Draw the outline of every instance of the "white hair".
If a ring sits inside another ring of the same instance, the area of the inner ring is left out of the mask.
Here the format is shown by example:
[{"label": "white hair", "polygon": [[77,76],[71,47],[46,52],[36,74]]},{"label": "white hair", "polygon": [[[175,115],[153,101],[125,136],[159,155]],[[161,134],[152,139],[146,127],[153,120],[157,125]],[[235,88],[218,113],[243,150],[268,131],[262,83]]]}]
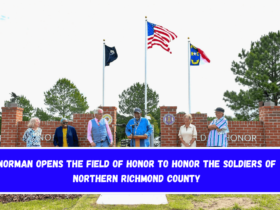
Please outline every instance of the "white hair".
[{"label": "white hair", "polygon": [[94,114],[98,114],[101,110],[101,113],[103,113],[103,110],[99,108],[98,108],[94,110]]},{"label": "white hair", "polygon": [[192,115],[190,114],[185,114],[183,118],[186,119],[184,118],[189,118],[190,120],[190,124],[193,120],[192,119]]},{"label": "white hair", "polygon": [[28,124],[28,128],[33,128],[37,120],[39,121],[41,120],[37,117],[33,117],[33,119],[32,117]]}]

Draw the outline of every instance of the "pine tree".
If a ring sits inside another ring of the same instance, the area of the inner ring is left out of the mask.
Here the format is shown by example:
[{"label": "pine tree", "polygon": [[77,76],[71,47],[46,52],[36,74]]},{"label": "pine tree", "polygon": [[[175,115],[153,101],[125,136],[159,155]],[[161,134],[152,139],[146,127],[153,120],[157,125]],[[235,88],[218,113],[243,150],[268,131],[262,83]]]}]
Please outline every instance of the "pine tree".
[{"label": "pine tree", "polygon": [[225,91],[223,99],[234,112],[238,120],[258,120],[258,106],[260,101],[271,100],[277,105],[280,98],[280,91],[279,87],[280,83],[280,31],[276,32],[271,32],[267,35],[262,36],[259,41],[253,42],[252,41],[250,51],[246,52],[244,48],[238,56],[242,60],[238,62],[234,61],[233,60],[231,70],[236,76],[235,81],[239,84],[244,86],[247,90],[242,90],[238,93],[231,91]]}]

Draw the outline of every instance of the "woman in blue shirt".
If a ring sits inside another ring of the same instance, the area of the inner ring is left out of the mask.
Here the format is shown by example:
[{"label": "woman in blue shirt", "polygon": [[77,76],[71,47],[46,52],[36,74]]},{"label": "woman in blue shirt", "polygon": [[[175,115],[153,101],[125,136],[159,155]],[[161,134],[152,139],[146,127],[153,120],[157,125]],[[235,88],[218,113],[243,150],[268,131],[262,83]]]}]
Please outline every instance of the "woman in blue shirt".
[{"label": "woman in blue shirt", "polygon": [[23,136],[23,141],[26,142],[26,147],[41,147],[41,138],[42,130],[43,129],[39,128],[40,124],[40,122],[39,118],[35,117],[31,119],[28,124],[28,128],[25,132]]}]

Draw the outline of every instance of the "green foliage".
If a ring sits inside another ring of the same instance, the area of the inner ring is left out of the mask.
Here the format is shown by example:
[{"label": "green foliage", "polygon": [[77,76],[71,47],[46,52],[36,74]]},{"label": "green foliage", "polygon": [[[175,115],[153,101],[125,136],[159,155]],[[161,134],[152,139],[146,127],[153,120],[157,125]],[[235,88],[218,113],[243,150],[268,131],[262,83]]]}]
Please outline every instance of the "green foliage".
[{"label": "green foliage", "polygon": [[251,44],[250,52],[246,52],[244,48],[238,56],[242,60],[238,62],[233,61],[232,64],[231,70],[236,76],[235,81],[239,84],[247,87],[246,91],[242,90],[238,93],[231,91],[225,91],[223,100],[229,103],[226,105],[233,110],[238,120],[258,120],[257,116],[258,114],[258,102],[266,100],[271,100],[277,105],[280,98],[280,91],[279,87],[280,83],[280,31],[276,32],[271,32],[267,35],[262,36],[259,41],[253,42]]},{"label": "green foliage", "polygon": [[217,117],[207,117],[207,121],[212,121]]},{"label": "green foliage", "polygon": [[[123,114],[132,115],[133,113],[133,109],[137,107],[141,109],[142,111],[142,116],[145,116],[145,84],[143,84],[137,83],[128,88],[128,89],[123,91],[119,96],[119,105],[120,113]],[[149,88],[148,84],[147,87],[147,109],[148,113],[154,113],[157,111],[158,107],[159,100],[159,96],[156,92]]]},{"label": "green foliage", "polygon": [[[125,127],[123,127],[117,126],[116,134],[117,138],[117,142],[119,142],[123,139],[126,139],[127,138],[125,132]],[[122,115],[118,113],[117,114],[117,123],[119,124],[123,124],[127,125],[128,121],[134,117],[135,116],[128,116]]]},{"label": "green foliage", "polygon": [[36,108],[35,116],[37,117],[42,121],[50,121],[53,117],[54,116],[50,115],[42,109],[38,108]]},{"label": "green foliage", "polygon": [[75,85],[69,80],[65,78],[61,79],[59,79],[55,85],[49,90],[46,92],[44,92],[45,98],[44,103],[48,106],[47,110],[52,114],[57,114],[60,116],[70,118],[75,113],[85,113],[85,112],[89,107],[87,103],[86,97],[81,94]]},{"label": "green foliage", "polygon": [[157,108],[155,112],[151,112],[151,116],[153,116],[156,121],[157,125],[159,130],[158,131],[154,133],[154,137],[160,136],[159,135],[159,134],[161,131],[160,127],[161,125],[161,121],[160,117],[161,113],[160,112],[160,108]]},{"label": "green foliage", "polygon": [[150,114],[147,115],[151,117],[150,123],[154,125],[154,137],[160,136],[159,135],[160,131],[158,123],[156,119]]},{"label": "green foliage", "polygon": [[54,121],[59,121],[63,118],[62,117],[52,116],[51,120]]},{"label": "green foliage", "polygon": [[232,209],[233,210],[241,210],[241,208],[236,202],[234,206]]},{"label": "green foliage", "polygon": [[252,90],[245,91],[243,90],[239,90],[241,91],[237,94],[236,92],[232,91],[231,92],[227,91],[224,93],[225,99],[224,97],[224,101],[228,102],[227,106],[234,110],[236,118],[240,121],[253,121],[257,119],[258,119],[259,113],[258,106],[258,102],[262,100],[261,99],[259,100],[255,99],[254,100],[252,96],[254,91]]},{"label": "green foliage", "polygon": [[182,111],[180,112],[176,113],[178,114],[186,114],[186,112]]},{"label": "green foliage", "polygon": [[[232,117],[232,116],[225,115],[225,118],[229,121],[239,121],[236,117]],[[207,121],[211,121],[215,119],[217,117],[207,117]]]},{"label": "green foliage", "polygon": [[[14,92],[10,93],[12,98],[11,98],[9,102],[13,102],[17,104],[18,104],[18,106],[24,109],[23,112],[23,121],[29,121],[33,115],[35,110],[31,103],[25,96],[21,95],[22,96],[17,96]],[[5,102],[7,102],[6,100]]]}]

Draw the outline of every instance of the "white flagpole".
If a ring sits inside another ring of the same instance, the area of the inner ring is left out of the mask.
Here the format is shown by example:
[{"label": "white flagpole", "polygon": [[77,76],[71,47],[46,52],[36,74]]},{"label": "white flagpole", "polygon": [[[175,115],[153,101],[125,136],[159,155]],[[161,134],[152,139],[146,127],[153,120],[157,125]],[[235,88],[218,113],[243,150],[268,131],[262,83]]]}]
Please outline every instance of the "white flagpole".
[{"label": "white flagpole", "polygon": [[191,114],[191,104],[190,89],[190,55],[191,57],[190,52],[190,40],[189,40],[190,38],[188,37],[188,92],[189,102],[188,100],[189,104],[189,114]]},{"label": "white flagpole", "polygon": [[105,68],[105,38],[103,41],[103,101],[102,105],[104,108],[104,89],[105,75],[105,70],[104,72]]},{"label": "white flagpole", "polygon": [[145,16],[145,118],[147,115],[147,16]]}]

